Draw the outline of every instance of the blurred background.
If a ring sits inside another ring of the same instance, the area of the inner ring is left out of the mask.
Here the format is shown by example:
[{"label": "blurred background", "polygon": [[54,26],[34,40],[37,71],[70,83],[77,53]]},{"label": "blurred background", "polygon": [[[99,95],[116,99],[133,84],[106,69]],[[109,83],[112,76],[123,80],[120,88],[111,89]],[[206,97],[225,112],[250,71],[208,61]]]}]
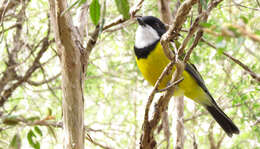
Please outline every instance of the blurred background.
[{"label": "blurred background", "polygon": [[[15,144],[21,144],[19,148],[44,148],[53,149],[62,148],[62,110],[61,69],[53,34],[50,27],[49,6],[48,1],[44,0],[31,1],[27,0],[2,0],[0,7],[0,93],[1,97],[0,104],[0,148],[14,148]],[[217,149],[260,149],[260,83],[246,71],[224,54],[228,54],[244,63],[247,67],[259,76],[260,72],[260,6],[258,0],[226,0],[221,3],[211,12],[207,23],[201,24],[204,30],[203,38],[216,47],[212,48],[207,42],[200,42],[191,55],[191,62],[194,63],[203,77],[208,88],[218,104],[240,129],[240,134],[229,138],[204,109],[189,99],[185,98],[184,117],[184,131],[185,137],[184,148]],[[85,118],[86,134],[85,147],[93,149],[106,148],[126,148],[133,149],[138,148],[144,116],[144,111],[147,100],[152,88],[143,78],[136,64],[133,49],[137,24],[133,18],[125,22],[106,30],[98,37],[98,41],[91,54],[87,71],[84,89],[85,107]],[[143,5],[137,15],[151,15],[161,18],[157,0],[143,1]],[[114,1],[106,0],[106,9],[105,24],[113,20],[120,15]],[[187,19],[178,40],[181,42],[187,34],[186,32],[198,14],[196,4]],[[166,148],[167,142],[163,133],[157,130],[156,138],[159,148]],[[168,109],[170,132],[170,143],[173,139],[172,123],[173,115],[173,102],[171,101]],[[75,25],[79,25],[78,18],[81,7],[74,6],[70,9]],[[86,39],[91,35],[95,27],[88,16]],[[169,1],[173,13],[177,1]],[[130,8],[139,1],[129,1]],[[99,0],[100,5],[104,4],[104,0]],[[69,5],[73,5],[73,1],[69,1]],[[92,2],[88,0],[87,7]],[[156,102],[160,94],[155,97]]]}]

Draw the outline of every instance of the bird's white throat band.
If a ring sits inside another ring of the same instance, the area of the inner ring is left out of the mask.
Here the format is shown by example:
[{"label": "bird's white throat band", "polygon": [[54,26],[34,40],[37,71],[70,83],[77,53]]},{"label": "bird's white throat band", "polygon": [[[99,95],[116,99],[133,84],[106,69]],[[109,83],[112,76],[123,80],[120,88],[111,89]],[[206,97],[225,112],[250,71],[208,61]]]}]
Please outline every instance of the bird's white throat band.
[{"label": "bird's white throat band", "polygon": [[156,31],[157,30],[154,30],[151,26],[147,25],[143,26],[138,26],[138,28],[136,32],[135,41],[135,47],[138,48],[143,48],[148,46],[152,44],[156,41],[160,39],[160,37]]}]

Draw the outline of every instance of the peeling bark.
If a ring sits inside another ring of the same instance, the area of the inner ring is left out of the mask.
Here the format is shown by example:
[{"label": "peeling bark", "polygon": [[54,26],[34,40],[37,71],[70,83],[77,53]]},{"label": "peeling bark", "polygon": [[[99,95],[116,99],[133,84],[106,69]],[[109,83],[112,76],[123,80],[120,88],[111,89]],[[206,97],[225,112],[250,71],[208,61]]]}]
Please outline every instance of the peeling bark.
[{"label": "peeling bark", "polygon": [[184,143],[184,125],[183,121],[184,109],[184,97],[182,96],[178,97],[175,97],[174,102],[174,106],[173,119],[174,123],[173,124],[174,140],[174,148],[177,149],[183,149]]},{"label": "peeling bark", "polygon": [[63,103],[62,101],[63,116],[63,120],[64,128],[63,126],[64,136],[64,149],[84,149],[84,101],[82,88],[83,80],[83,66],[81,62],[81,54],[80,52],[81,48],[78,43],[80,41],[73,25],[72,20],[69,13],[65,13],[62,17],[61,14],[67,7],[67,2],[62,0],[49,0],[51,12],[52,23],[58,50],[61,55],[62,79]]}]

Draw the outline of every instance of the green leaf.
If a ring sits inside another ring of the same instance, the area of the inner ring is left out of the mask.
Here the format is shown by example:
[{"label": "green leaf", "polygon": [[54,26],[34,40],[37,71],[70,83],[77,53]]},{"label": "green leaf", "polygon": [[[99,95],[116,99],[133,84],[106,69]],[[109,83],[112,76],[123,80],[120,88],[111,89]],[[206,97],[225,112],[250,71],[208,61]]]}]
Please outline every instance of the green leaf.
[{"label": "green leaf", "polygon": [[83,0],[78,0],[73,3],[66,9],[61,13],[61,17],[62,16],[70,10],[77,4],[81,2]]},{"label": "green leaf", "polygon": [[200,4],[201,3],[203,8],[206,10],[207,8],[208,0],[200,0]]},{"label": "green leaf", "polygon": [[42,132],[39,127],[35,126],[34,129],[36,133],[37,133],[41,136],[43,136]]},{"label": "green leaf", "polygon": [[226,42],[223,38],[222,36],[219,36],[217,40],[216,47],[216,48],[220,49],[218,48],[225,48],[226,46]]},{"label": "green leaf", "polygon": [[17,149],[21,148],[21,139],[19,134],[15,134],[13,137],[9,146],[10,149]]},{"label": "green leaf", "polygon": [[78,7],[85,3],[87,1],[85,0],[78,0],[73,3],[66,9],[61,13],[61,17],[62,16],[74,7],[78,4],[78,6],[76,7]]},{"label": "green leaf", "polygon": [[211,27],[213,25],[210,23],[206,22],[202,22],[201,21],[200,26],[207,28]]},{"label": "green leaf", "polygon": [[52,114],[52,110],[49,106],[48,108],[48,116],[51,116]]},{"label": "green leaf", "polygon": [[254,103],[253,106],[253,108],[258,109],[260,106],[260,104],[256,103]]},{"label": "green leaf", "polygon": [[226,45],[226,43],[227,45],[226,40],[224,40],[222,36],[219,36],[217,39],[216,46],[217,50],[217,54],[221,54],[225,51]]},{"label": "green leaf", "polygon": [[32,122],[36,120],[40,120],[40,117],[38,116],[34,116],[27,118],[28,121],[32,121]]},{"label": "green leaf", "polygon": [[40,144],[36,139],[35,141],[36,136],[34,132],[31,130],[30,130],[27,135],[27,139],[30,145],[35,149],[40,149]]},{"label": "green leaf", "polygon": [[100,12],[101,10],[100,5],[98,0],[92,0],[91,4],[90,5],[90,16],[92,21],[94,25],[98,25],[98,24],[100,17]]},{"label": "green leaf", "polygon": [[17,116],[8,116],[3,118],[3,123],[7,125],[15,125],[19,123],[19,120]]},{"label": "green leaf", "polygon": [[218,48],[217,53],[218,54],[220,55],[224,53],[223,52],[226,50],[223,48]]},{"label": "green leaf", "polygon": [[230,26],[227,28],[234,33],[236,37],[240,36],[240,34],[237,30],[237,28]]},{"label": "green leaf", "polygon": [[248,22],[248,18],[244,16],[240,16],[240,17],[243,21],[246,25]]},{"label": "green leaf", "polygon": [[80,6],[85,3],[86,3],[86,0],[80,0],[79,4],[77,5]]},{"label": "green leaf", "polygon": [[129,7],[130,9],[129,5],[128,0],[115,0],[115,1],[117,8],[118,12],[123,15],[124,19],[126,19],[130,18],[129,11]]},{"label": "green leaf", "polygon": [[[101,34],[103,30],[103,27],[105,23],[106,7],[106,0],[104,0],[103,3],[102,17],[101,23],[100,26],[99,34]],[[100,37],[100,36],[99,35],[99,37]]]},{"label": "green leaf", "polygon": [[260,30],[256,30],[254,33],[260,36]]}]

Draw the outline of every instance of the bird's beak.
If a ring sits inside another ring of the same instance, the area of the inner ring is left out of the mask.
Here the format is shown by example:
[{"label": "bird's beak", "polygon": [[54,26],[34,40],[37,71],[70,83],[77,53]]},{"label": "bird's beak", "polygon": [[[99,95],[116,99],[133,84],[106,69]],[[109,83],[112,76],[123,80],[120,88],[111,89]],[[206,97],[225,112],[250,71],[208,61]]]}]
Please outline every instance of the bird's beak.
[{"label": "bird's beak", "polygon": [[145,24],[143,20],[142,21],[142,17],[137,17],[137,22],[138,20],[139,25],[144,26],[145,26]]}]

